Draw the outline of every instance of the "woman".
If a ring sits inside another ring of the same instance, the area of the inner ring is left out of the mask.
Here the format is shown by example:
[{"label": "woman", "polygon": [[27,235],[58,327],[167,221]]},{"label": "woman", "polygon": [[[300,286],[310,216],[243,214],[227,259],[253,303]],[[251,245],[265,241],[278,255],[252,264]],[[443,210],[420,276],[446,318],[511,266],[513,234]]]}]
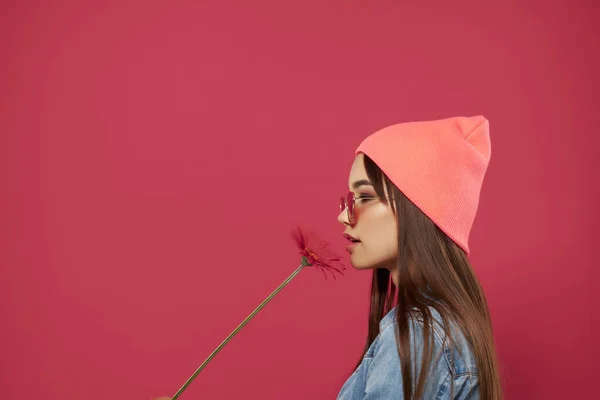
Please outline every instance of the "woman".
[{"label": "woman", "polygon": [[357,148],[349,179],[350,193],[341,199],[341,211],[337,219],[345,228],[344,234],[349,241],[350,261],[355,269],[373,269],[368,335],[364,353],[354,372],[341,389],[337,400],[392,399],[500,399],[502,394],[489,314],[485,297],[467,258],[469,253],[468,238],[478,205],[481,187],[490,157],[489,123],[483,116],[477,116],[397,124],[374,133],[365,139]]},{"label": "woman", "polygon": [[365,139],[357,149],[349,180],[350,194],[341,199],[341,212],[337,220],[345,226],[344,234],[351,243],[348,247],[352,266],[357,269],[373,269],[367,344],[362,359],[339,393],[338,400],[372,399],[500,399],[502,394],[489,314],[484,294],[467,258],[469,253],[468,238],[478,205],[481,187],[490,156],[489,123],[483,116],[476,116],[397,124],[378,131]]}]

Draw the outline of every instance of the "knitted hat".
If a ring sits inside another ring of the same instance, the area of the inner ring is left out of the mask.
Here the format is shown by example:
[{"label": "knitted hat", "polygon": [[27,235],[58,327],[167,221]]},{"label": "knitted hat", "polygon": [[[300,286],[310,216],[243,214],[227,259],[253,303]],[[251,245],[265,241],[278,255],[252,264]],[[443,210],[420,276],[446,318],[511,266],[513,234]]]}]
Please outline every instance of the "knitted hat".
[{"label": "knitted hat", "polygon": [[468,254],[470,252],[468,242],[470,232],[477,211],[482,183],[489,162],[491,150],[488,120],[482,116],[458,117],[428,121],[401,123],[384,128],[368,136],[357,148],[355,154],[363,153],[370,157],[403,194],[410,200],[425,214],[450,238]]}]

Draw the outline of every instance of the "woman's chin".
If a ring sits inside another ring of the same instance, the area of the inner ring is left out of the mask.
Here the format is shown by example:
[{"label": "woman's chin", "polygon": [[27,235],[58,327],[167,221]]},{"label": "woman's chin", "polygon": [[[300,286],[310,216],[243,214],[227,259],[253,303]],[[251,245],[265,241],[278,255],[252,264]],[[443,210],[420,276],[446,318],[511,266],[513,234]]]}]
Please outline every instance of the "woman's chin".
[{"label": "woman's chin", "polygon": [[365,270],[372,269],[373,267],[372,263],[367,263],[363,261],[354,259],[352,258],[354,257],[350,257],[350,262],[353,268],[357,270]]},{"label": "woman's chin", "polygon": [[356,253],[350,255],[350,263],[354,269],[359,270],[367,270],[376,269],[380,268],[391,269],[395,268],[395,259],[377,260],[372,260],[366,259],[359,257]]}]

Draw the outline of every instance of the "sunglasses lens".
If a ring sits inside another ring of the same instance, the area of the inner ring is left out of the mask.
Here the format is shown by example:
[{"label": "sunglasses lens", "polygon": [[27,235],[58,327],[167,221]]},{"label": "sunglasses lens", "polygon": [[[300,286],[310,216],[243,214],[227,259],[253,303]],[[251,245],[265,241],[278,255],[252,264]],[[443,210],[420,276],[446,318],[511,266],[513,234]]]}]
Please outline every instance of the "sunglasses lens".
[{"label": "sunglasses lens", "polygon": [[348,211],[348,215],[350,222],[353,222],[354,216],[354,196],[352,192],[351,191],[348,195],[347,199]]}]

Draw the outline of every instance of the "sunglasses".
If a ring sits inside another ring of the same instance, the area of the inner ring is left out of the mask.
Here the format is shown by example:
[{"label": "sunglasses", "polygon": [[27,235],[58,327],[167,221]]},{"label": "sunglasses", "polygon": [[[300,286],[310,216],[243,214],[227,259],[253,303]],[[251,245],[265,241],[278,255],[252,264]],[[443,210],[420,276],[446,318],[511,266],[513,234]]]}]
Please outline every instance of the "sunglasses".
[{"label": "sunglasses", "polygon": [[353,192],[349,192],[344,198],[344,196],[340,197],[340,212],[347,211],[348,222],[353,225],[356,221],[356,215],[355,211],[356,207],[356,203],[355,203],[357,199],[385,199],[389,200],[389,197],[369,196],[356,196]]},{"label": "sunglasses", "polygon": [[340,198],[340,213],[347,209],[347,214],[348,220],[350,224],[355,224],[355,203],[356,197],[353,192],[349,192],[346,197],[342,196]]}]

